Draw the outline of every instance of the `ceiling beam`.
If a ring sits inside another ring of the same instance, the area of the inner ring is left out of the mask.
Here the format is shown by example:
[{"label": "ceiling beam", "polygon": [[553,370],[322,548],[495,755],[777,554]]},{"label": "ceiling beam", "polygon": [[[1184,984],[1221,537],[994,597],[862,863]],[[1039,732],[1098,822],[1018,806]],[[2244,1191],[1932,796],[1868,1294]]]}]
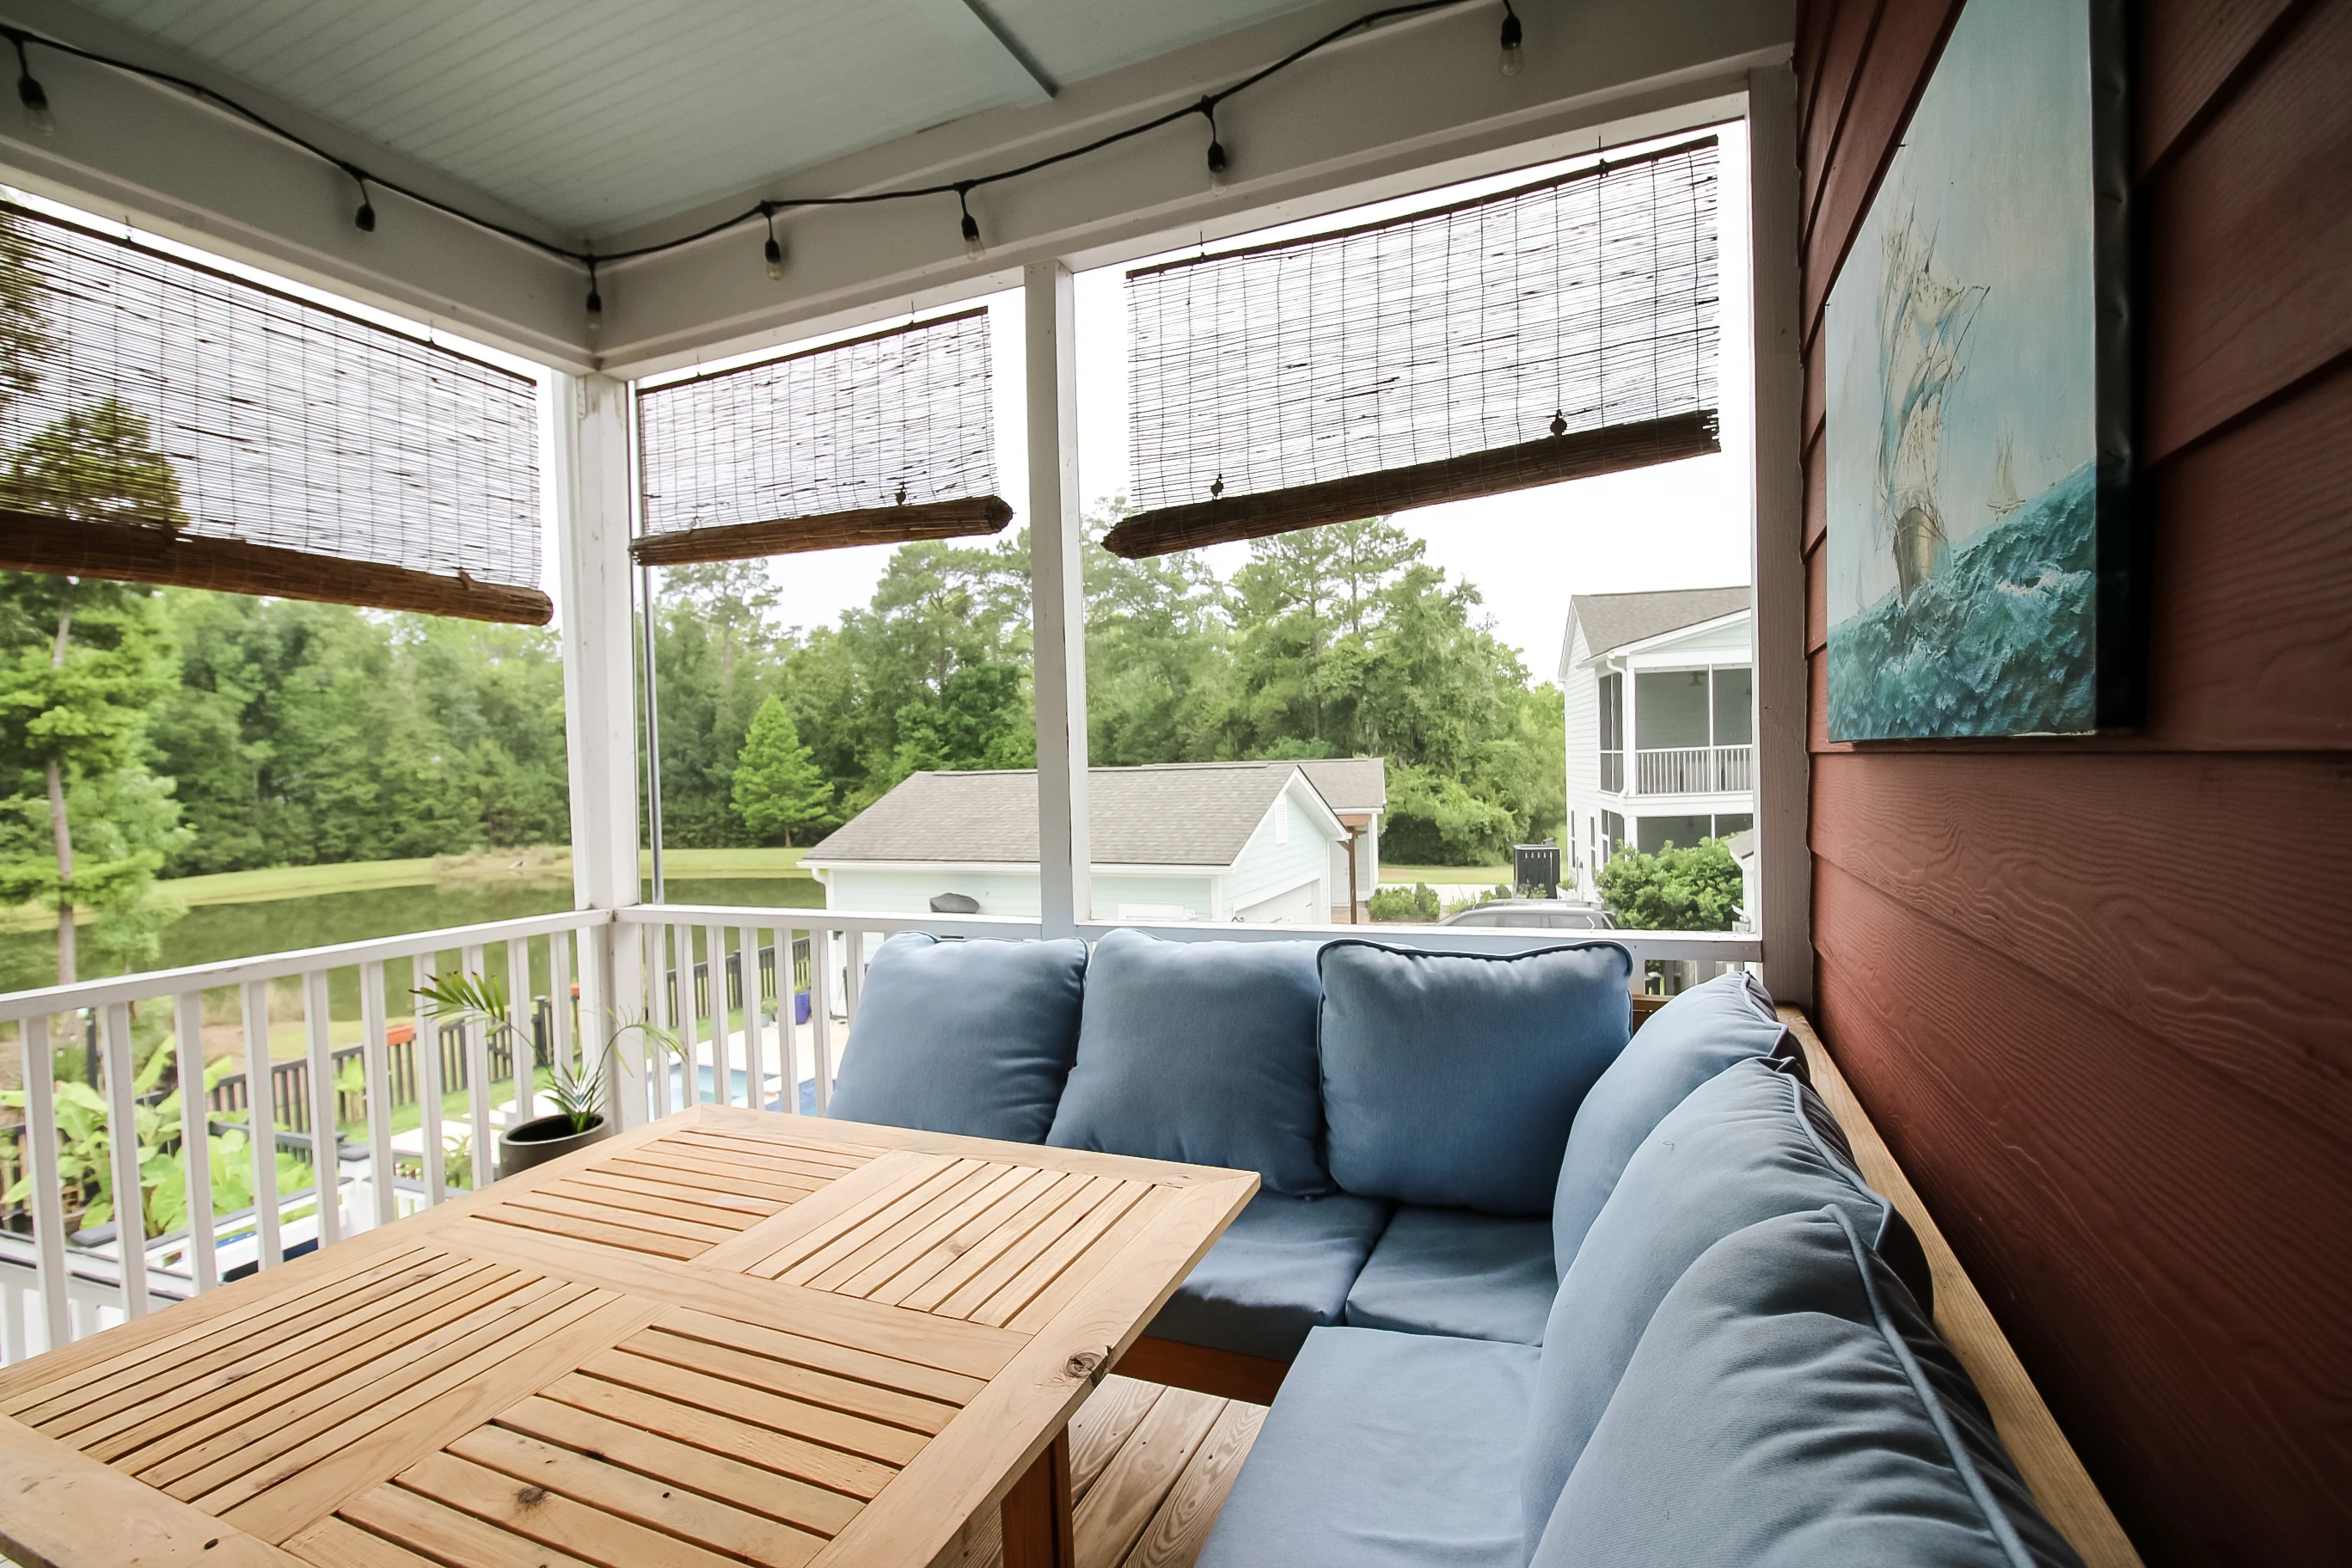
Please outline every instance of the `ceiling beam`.
[{"label": "ceiling beam", "polygon": [[1020,66],[1047,100],[1056,97],[1060,89],[1057,83],[1034,54],[1007,24],[1003,21],[983,0],[962,0],[963,4],[1006,53]]},{"label": "ceiling beam", "polygon": [[1051,100],[1056,89],[1004,27],[976,0],[921,0],[922,11],[957,44],[1003,100],[1015,105],[1038,105]]}]

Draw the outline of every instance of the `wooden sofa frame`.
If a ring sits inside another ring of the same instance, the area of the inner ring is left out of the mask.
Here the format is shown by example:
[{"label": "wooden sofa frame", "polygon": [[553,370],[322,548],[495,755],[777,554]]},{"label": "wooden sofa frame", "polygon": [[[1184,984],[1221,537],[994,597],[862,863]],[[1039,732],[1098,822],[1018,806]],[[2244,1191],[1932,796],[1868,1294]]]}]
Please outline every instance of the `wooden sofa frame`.
[{"label": "wooden sofa frame", "polygon": [[[2006,1447],[2045,1515],[2092,1568],[2140,1568],[2142,1561],[2076,1456],[1994,1318],[1801,1010],[1782,1005],[1779,1016],[1801,1047],[1812,1086],[1844,1130],[1864,1179],[1893,1202],[1916,1232],[1932,1271],[1936,1325],[1978,1387]],[[1146,1336],[1136,1341],[1116,1367],[1124,1375],[1255,1404],[1272,1404],[1289,1363]]]}]

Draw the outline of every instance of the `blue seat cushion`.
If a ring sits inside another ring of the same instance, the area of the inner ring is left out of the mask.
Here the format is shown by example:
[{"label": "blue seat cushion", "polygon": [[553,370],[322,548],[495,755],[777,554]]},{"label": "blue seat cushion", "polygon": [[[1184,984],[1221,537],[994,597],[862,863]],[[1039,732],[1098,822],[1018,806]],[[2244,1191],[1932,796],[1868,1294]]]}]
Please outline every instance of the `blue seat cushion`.
[{"label": "blue seat cushion", "polygon": [[1316,1330],[1290,1371],[1197,1559],[1199,1568],[1524,1568],[1511,1474],[1516,1468],[1538,1352],[1525,1345],[1343,1328]]},{"label": "blue seat cushion", "polygon": [[1347,1298],[1345,1321],[1349,1326],[1539,1344],[1559,1283],[1552,1268],[1551,1230],[1546,1219],[1482,1215],[1474,1211],[1403,1206],[1395,1213]]},{"label": "blue seat cushion", "polygon": [[1340,1322],[1349,1291],[1389,1219],[1391,1205],[1344,1194],[1311,1200],[1261,1191],[1227,1228],[1145,1331],[1152,1336],[1286,1363],[1297,1354],[1311,1329]]},{"label": "blue seat cushion", "polygon": [[2080,1561],[2040,1514],[2007,1457],[1976,1392],[1911,1298],[1841,1206],[1762,1220],[1714,1244],[1665,1294],[1553,1510],[1532,1568],[1624,1568],[1666,1563],[1691,1568],[1868,1568],[1897,1563],[1951,1568],[2055,1568]]},{"label": "blue seat cushion", "polygon": [[875,954],[865,977],[860,1003],[827,1110],[833,1118],[1036,1143],[1050,1128],[1076,1050],[1087,952],[1082,942],[943,941],[910,931],[891,936]]},{"label": "blue seat cushion", "polygon": [[1318,1149],[1324,1127],[1315,1040],[1320,987],[1314,942],[1167,942],[1130,930],[1114,930],[1097,943],[1087,969],[1076,1064],[1046,1141],[1054,1145],[1257,1171],[1265,1189],[1298,1197],[1335,1191]]},{"label": "blue seat cushion", "polygon": [[1663,1118],[1694,1089],[1738,1060],[1772,1054],[1785,1032],[1760,982],[1744,972],[1732,972],[1679,994],[1651,1016],[1598,1079],[1577,1110],[1559,1173],[1552,1210],[1556,1268],[1562,1277],[1634,1151]]},{"label": "blue seat cushion", "polygon": [[1549,1321],[1523,1486],[1527,1549],[1532,1552],[1557,1500],[1661,1300],[1694,1260],[1723,1237],[1767,1217],[1836,1205],[1852,1215],[1874,1244],[1892,1220],[1893,1207],[1867,1187],[1843,1153],[1842,1134],[1809,1087],[1763,1059],[1737,1062],[1688,1095],[1636,1150],[1563,1279]]},{"label": "blue seat cushion", "polygon": [[1630,954],[1609,942],[1564,945],[1508,956],[1428,953],[1339,940],[1322,948],[1320,1045],[1328,1170],[1342,1190],[1411,1204],[1526,1215],[1549,1214],[1571,1121],[1585,1093],[1626,1044],[1630,1025]]}]

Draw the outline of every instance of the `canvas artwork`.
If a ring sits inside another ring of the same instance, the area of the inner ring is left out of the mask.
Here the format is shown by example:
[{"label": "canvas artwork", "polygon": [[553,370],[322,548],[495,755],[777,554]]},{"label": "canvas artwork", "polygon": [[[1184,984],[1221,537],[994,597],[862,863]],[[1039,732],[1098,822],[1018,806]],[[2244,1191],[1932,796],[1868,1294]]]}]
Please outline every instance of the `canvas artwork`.
[{"label": "canvas artwork", "polygon": [[2123,720],[2134,684],[2120,625],[2128,606],[2122,507],[2124,373],[2113,293],[2116,207],[2096,199],[2105,140],[2094,57],[2102,57],[2097,0],[1968,0],[1832,290],[1826,313],[1829,729],[1832,739],[1944,738],[2085,732]]}]

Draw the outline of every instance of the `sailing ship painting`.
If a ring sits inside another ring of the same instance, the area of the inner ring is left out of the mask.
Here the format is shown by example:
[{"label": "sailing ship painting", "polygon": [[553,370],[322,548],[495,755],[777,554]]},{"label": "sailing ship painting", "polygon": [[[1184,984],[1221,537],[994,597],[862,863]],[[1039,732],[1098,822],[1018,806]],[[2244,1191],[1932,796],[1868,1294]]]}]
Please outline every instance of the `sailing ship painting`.
[{"label": "sailing ship painting", "polygon": [[2101,549],[2114,535],[2114,489],[2101,487],[2101,342],[2095,317],[2102,272],[2095,205],[2092,0],[1969,0],[1830,295],[1825,320],[1830,736],[1837,741],[2087,732],[2101,723]]}]

